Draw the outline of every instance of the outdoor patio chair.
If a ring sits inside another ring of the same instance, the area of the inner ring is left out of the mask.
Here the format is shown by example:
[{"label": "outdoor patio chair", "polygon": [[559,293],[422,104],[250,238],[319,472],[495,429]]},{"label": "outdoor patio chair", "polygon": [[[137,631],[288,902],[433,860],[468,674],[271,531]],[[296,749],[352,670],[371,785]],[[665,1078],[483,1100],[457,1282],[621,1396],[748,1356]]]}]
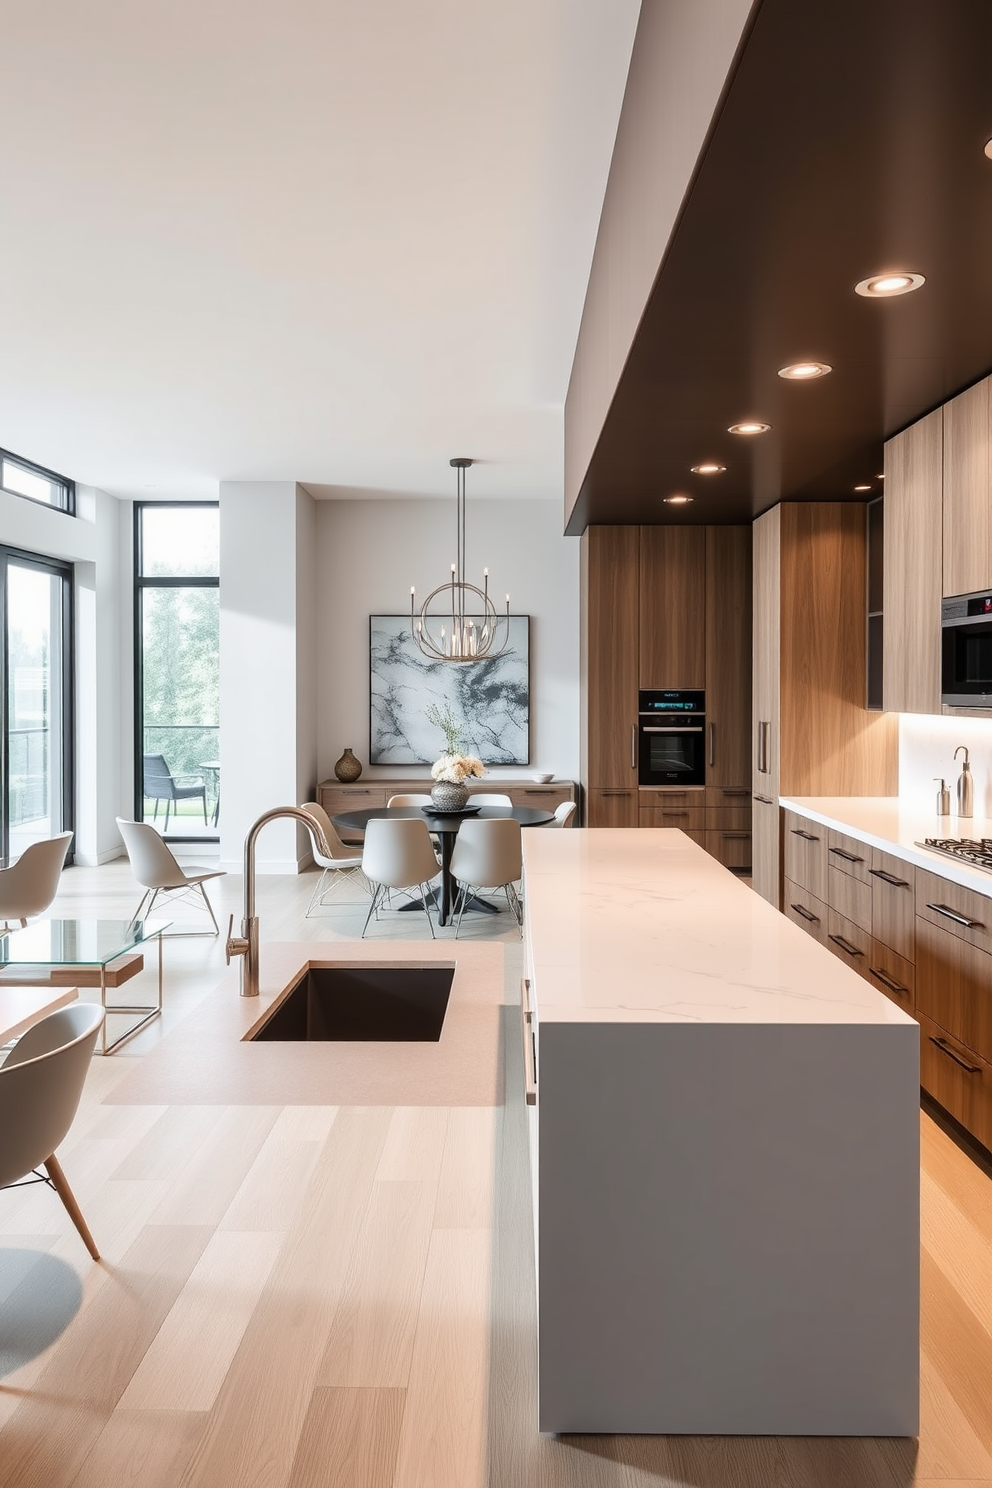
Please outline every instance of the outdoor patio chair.
[{"label": "outdoor patio chair", "polygon": [[170,811],[179,801],[199,798],[202,803],[204,826],[208,824],[206,793],[206,786],[201,776],[179,776],[178,779],[191,782],[183,785],[177,783],[164,756],[160,754],[144,754],[143,759],[143,791],[146,799],[153,799],[155,803],[153,820],[157,820],[159,802],[165,801],[165,821],[163,830],[168,831]]}]

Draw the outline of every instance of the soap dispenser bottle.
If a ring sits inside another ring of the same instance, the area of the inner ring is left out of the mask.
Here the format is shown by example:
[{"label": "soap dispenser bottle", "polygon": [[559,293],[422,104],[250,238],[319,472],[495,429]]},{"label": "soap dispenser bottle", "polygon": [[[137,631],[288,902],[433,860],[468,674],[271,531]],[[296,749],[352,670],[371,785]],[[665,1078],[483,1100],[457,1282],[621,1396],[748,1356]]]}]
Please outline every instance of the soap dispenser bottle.
[{"label": "soap dispenser bottle", "polygon": [[964,752],[964,760],[962,770],[957,783],[957,813],[959,817],[968,818],[973,817],[973,778],[970,770],[969,757],[969,751],[967,746],[958,746],[954,753],[955,761],[959,753]]},{"label": "soap dispenser bottle", "polygon": [[950,813],[950,793],[945,781],[942,777],[934,777],[935,780],[939,781],[939,787],[936,804],[938,817],[949,817]]}]

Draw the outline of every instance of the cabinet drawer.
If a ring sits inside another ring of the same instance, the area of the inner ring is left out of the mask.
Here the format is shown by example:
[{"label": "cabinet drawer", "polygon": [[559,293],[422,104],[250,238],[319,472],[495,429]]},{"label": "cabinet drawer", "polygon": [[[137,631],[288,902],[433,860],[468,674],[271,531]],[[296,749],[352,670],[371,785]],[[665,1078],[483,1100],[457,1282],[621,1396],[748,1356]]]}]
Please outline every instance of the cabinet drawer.
[{"label": "cabinet drawer", "polygon": [[387,802],[387,789],[379,786],[335,786],[319,785],[317,789],[317,801],[331,817],[339,813],[380,808],[385,807]]},{"label": "cabinet drawer", "polygon": [[852,922],[865,932],[871,934],[872,890],[870,885],[837,868],[832,859],[828,871],[828,888],[827,901],[831,909],[835,910],[844,918]]},{"label": "cabinet drawer", "polygon": [[558,805],[573,799],[570,786],[542,785],[512,787],[508,793],[514,805],[554,811]]},{"label": "cabinet drawer", "polygon": [[700,810],[705,804],[705,793],[703,788],[676,790],[640,788],[638,792],[640,807],[645,808],[679,808],[692,807]]},{"label": "cabinet drawer", "polygon": [[965,1128],[987,1147],[992,1146],[992,1066],[952,1037],[942,1028],[923,1015],[917,1015],[921,1028],[920,1065],[922,1087]]},{"label": "cabinet drawer", "polygon": [[747,805],[716,807],[707,807],[705,813],[705,825],[708,830],[744,831],[750,833],[752,817],[749,794]]},{"label": "cabinet drawer", "polygon": [[916,877],[916,916],[938,926],[969,944],[992,952],[992,899],[924,870],[918,870]]},{"label": "cabinet drawer", "polygon": [[827,896],[827,881],[826,830],[815,823],[791,811],[784,811],[784,875],[825,902]]},{"label": "cabinet drawer", "polygon": [[900,860],[873,848],[870,855],[870,865],[872,921],[871,926],[873,938],[908,960],[915,961],[915,905],[916,869]]},{"label": "cabinet drawer", "polygon": [[703,831],[708,825],[705,808],[680,805],[653,807],[646,807],[642,800],[639,811],[639,823],[641,827],[659,827],[678,828],[684,830]]},{"label": "cabinet drawer", "polygon": [[750,871],[752,864],[752,836],[750,830],[713,830],[708,826],[704,834],[704,845],[707,851],[726,867],[735,871]]},{"label": "cabinet drawer", "polygon": [[827,857],[828,863],[864,883],[870,883],[869,872],[870,849],[864,844],[833,829],[827,829]]},{"label": "cabinet drawer", "polygon": [[869,974],[871,939],[867,931],[829,907],[828,912],[827,947],[842,961],[867,979]]},{"label": "cabinet drawer", "polygon": [[912,962],[901,957],[884,944],[873,938],[870,945],[869,979],[875,987],[910,1014],[914,1013],[916,1004],[915,991],[915,967]]},{"label": "cabinet drawer", "polygon": [[587,826],[591,828],[607,827],[638,828],[638,793],[636,788],[608,788],[590,789],[586,796]]},{"label": "cabinet drawer", "polygon": [[706,786],[705,791],[705,803],[707,807],[728,807],[750,805],[752,793],[749,784],[732,787],[722,787]]},{"label": "cabinet drawer", "polygon": [[821,944],[827,944],[827,932],[828,910],[825,904],[800,885],[786,879],[784,886],[784,900],[783,911],[789,919],[798,925]]},{"label": "cabinet drawer", "polygon": [[928,920],[917,917],[917,1008],[957,1039],[987,1059],[992,1057],[992,956]]}]

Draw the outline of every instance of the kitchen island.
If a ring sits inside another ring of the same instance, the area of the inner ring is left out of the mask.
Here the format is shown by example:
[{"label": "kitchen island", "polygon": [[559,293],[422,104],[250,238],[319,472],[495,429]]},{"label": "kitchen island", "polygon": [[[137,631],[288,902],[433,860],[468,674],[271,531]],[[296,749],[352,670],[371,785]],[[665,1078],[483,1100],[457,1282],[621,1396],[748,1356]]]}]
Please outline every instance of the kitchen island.
[{"label": "kitchen island", "polygon": [[539,1426],[544,1431],[733,1434],[915,1435],[918,1428],[919,1312],[919,1030],[916,1023],[676,830],[533,832],[524,842],[526,934],[523,1004],[538,1264]]}]

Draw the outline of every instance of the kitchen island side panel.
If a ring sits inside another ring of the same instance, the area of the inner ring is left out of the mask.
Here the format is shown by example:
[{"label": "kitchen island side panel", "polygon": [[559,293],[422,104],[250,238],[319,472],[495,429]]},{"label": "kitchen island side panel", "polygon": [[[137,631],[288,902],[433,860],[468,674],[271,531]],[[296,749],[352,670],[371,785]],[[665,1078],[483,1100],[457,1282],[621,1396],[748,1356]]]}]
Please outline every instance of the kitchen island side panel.
[{"label": "kitchen island side panel", "polygon": [[919,1034],[916,1023],[836,1025],[549,1021],[539,1025],[538,1072],[539,1426],[543,1431],[726,1434],[916,1435],[919,1415]]}]

